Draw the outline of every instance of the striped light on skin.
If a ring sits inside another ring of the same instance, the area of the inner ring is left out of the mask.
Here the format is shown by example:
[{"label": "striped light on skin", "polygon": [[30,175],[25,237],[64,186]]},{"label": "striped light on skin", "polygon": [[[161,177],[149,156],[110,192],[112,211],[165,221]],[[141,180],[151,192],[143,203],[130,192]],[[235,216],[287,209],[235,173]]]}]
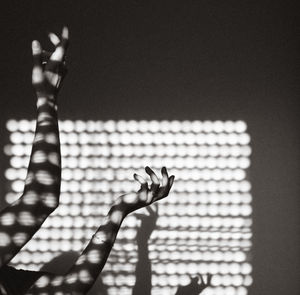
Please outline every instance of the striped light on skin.
[{"label": "striped light on skin", "polygon": [[[252,246],[252,205],[251,184],[248,177],[251,151],[249,135],[245,121],[93,121],[60,121],[60,133],[62,160],[62,177],[60,205],[46,221],[41,229],[15,258],[12,263],[19,267],[36,270],[63,251],[81,251],[102,221],[116,196],[138,189],[132,178],[134,171],[142,175],[145,166],[153,167],[156,172],[164,165],[177,178],[169,196],[159,203],[159,216],[156,228],[152,234],[149,244],[149,255],[152,265],[152,295],[175,294],[178,284],[184,285],[189,283],[189,276],[209,273],[213,275],[211,288],[206,289],[203,294],[211,294],[246,295],[248,287],[252,284],[252,269],[250,257]],[[134,215],[130,215],[125,220],[101,277],[110,294],[130,294],[135,281],[134,273],[137,260],[136,232],[139,222]],[[11,188],[6,195],[6,201],[11,204],[22,192],[33,137],[34,121],[12,119],[7,122],[7,129],[10,134],[10,141],[3,149],[10,163],[5,172],[5,176]],[[37,196],[29,195],[27,200],[29,204]],[[36,161],[42,160],[44,155],[36,154]],[[12,217],[6,216],[4,222],[10,222]],[[55,156],[47,160],[55,161]],[[44,181],[52,182],[49,177]]]}]

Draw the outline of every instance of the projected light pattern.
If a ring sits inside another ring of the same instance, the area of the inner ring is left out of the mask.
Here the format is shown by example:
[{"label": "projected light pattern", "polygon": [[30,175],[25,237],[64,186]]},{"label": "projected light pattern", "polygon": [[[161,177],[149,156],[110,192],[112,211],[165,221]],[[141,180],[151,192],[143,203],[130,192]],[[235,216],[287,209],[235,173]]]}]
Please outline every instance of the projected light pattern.
[{"label": "projected light pattern", "polygon": [[[95,231],[108,211],[114,198],[119,195],[137,189],[132,177],[134,172],[143,174],[143,168],[148,165],[158,171],[164,165],[176,178],[170,196],[159,203],[159,218],[149,244],[149,253],[152,265],[152,295],[175,294],[178,285],[188,284],[190,275],[211,273],[213,286],[205,290],[202,294],[246,295],[248,286],[252,284],[250,253],[252,245],[252,228],[251,185],[248,179],[251,149],[249,145],[250,141],[246,124],[242,121],[115,121],[73,121],[68,120],[60,122],[62,162],[62,178],[60,206],[46,221],[42,228],[18,255],[13,260],[14,265],[28,269],[38,269],[63,251],[81,251]],[[136,230],[139,223],[134,215],[126,217],[109,259],[101,276],[111,295],[122,294],[130,294],[135,281],[134,272],[137,260]],[[5,175],[10,184],[10,189],[6,195],[6,201],[10,203],[20,196],[23,189],[33,137],[34,122],[25,120],[9,120],[6,127],[10,133],[10,143],[5,148],[5,154],[10,157],[10,167],[5,171]]]}]

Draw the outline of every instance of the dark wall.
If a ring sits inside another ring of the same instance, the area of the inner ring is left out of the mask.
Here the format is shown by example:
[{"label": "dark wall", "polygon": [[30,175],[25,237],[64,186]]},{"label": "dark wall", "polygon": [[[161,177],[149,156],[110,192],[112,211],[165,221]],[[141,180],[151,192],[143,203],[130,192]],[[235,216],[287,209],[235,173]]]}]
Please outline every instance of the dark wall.
[{"label": "dark wall", "polygon": [[[300,251],[299,206],[299,101],[296,80],[296,61],[297,54],[296,21],[297,12],[296,1],[199,0],[195,1],[113,0],[81,1],[77,0],[21,1],[1,1],[1,90],[1,135],[0,143],[1,149],[5,142],[5,121],[9,118],[34,118],[35,112],[34,97],[31,85],[31,39],[39,39],[45,47],[51,46],[45,34],[52,30],[56,32],[66,23],[71,31],[71,46],[68,54],[69,74],[60,95],[60,117],[74,119],[146,119],[233,120],[242,119],[248,123],[253,149],[251,175],[254,215],[254,283],[250,294],[294,295],[299,294]],[[1,195],[5,190],[5,181],[1,174]],[[2,153],[0,167],[6,167],[5,159]]]}]

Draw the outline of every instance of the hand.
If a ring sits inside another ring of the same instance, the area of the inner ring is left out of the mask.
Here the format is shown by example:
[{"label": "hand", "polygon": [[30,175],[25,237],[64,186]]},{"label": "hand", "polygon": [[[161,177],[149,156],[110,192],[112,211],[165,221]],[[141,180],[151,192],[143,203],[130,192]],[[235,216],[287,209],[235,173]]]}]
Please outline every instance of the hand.
[{"label": "hand", "polygon": [[141,220],[141,224],[137,231],[137,242],[143,243],[141,242],[146,241],[148,241],[152,233],[155,228],[158,217],[158,205],[159,204],[155,203],[154,204],[146,207],[146,211],[147,210],[149,214],[135,214],[136,218]]},{"label": "hand", "polygon": [[69,37],[69,32],[67,27],[64,27],[62,31],[61,38],[53,33],[49,33],[49,38],[52,43],[55,47],[55,49],[52,53],[50,52],[43,51],[40,44],[36,39],[32,43],[32,48],[33,60],[34,64],[32,74],[32,83],[36,91],[38,98],[49,98],[54,99],[56,96],[61,86],[61,83],[67,72],[65,62],[65,56],[68,45]]},{"label": "hand", "polygon": [[143,207],[145,207],[151,204],[168,196],[170,190],[173,184],[175,178],[172,174],[169,178],[167,170],[164,166],[161,170],[162,176],[162,182],[160,185],[160,180],[150,167],[146,167],[145,170],[150,177],[152,183],[151,183],[150,187],[145,179],[139,175],[134,174],[134,178],[141,186],[139,190],[135,193],[131,193],[120,196],[117,200],[115,204],[123,211],[128,214]]},{"label": "hand", "polygon": [[[185,286],[179,286],[177,291],[175,295],[197,295],[201,293],[204,289],[211,285],[212,274],[208,274],[206,283],[205,283],[202,275],[200,275],[197,277],[193,277],[191,280],[190,284]],[[201,280],[200,284],[197,284],[200,276],[200,280]]]}]

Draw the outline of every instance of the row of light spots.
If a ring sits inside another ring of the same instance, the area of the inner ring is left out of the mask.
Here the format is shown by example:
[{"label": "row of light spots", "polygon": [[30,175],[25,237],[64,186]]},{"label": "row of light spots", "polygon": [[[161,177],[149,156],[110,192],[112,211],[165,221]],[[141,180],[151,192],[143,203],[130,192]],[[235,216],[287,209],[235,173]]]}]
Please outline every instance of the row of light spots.
[{"label": "row of light spots", "polygon": [[[192,181],[207,180],[205,181],[213,180],[217,181],[222,180],[230,181],[231,180],[235,180],[240,181],[244,179],[246,175],[244,170],[239,168],[235,169],[195,169],[197,168],[191,169],[178,169],[174,168],[172,171],[178,177],[183,180],[194,180]],[[100,171],[97,169],[90,168],[84,169],[73,169],[65,168],[62,172],[63,179],[68,181],[75,180],[83,181],[86,180],[90,181],[92,180],[111,181],[115,180],[127,181],[129,176],[131,175],[131,171],[128,169],[120,169],[116,171],[110,168],[105,171]],[[11,180],[24,179],[27,173],[27,168],[18,169],[10,168],[5,171],[5,175],[7,179]]]},{"label": "row of light spots", "polygon": [[[137,121],[133,120],[127,121],[122,120],[118,121],[109,120],[109,121],[84,121],[76,120],[78,121],[65,120],[59,122],[61,132],[69,133],[74,131],[80,133],[90,132],[103,133],[105,132],[110,133],[118,132],[122,133],[129,132],[133,133],[138,132],[148,132],[153,133],[164,132],[185,133],[189,132],[200,133],[219,133],[223,132],[232,133],[242,133],[246,132],[247,126],[244,121],[176,121],[178,120],[170,121],[144,121],[146,120]],[[35,121],[21,120],[10,119],[6,124],[8,131],[12,133],[18,131],[23,132],[34,131],[35,125]]]},{"label": "row of light spots", "polygon": [[[164,144],[176,144],[180,145],[185,144],[208,145],[234,145],[238,144],[243,145],[249,144],[250,140],[250,135],[242,133],[240,134],[237,133],[203,134],[198,135],[193,133],[180,134],[168,133],[144,134],[146,133],[126,133],[122,134],[118,133],[106,134],[86,134],[84,135],[76,133],[67,134],[62,132],[60,134],[60,140],[62,144],[66,144],[75,145],[76,143],[83,144],[103,144],[126,145],[130,144],[134,145],[149,144],[155,144],[159,145]],[[16,132],[11,135],[10,139],[13,144],[30,143],[33,138],[31,134]],[[119,147],[115,147],[116,151]]]},{"label": "row of light spots", "polygon": [[[252,283],[252,269],[249,259],[252,246],[252,207],[251,184],[248,178],[251,151],[250,138],[244,121],[111,121],[67,121],[60,121],[62,161],[62,177],[60,205],[54,213],[47,219],[42,228],[14,260],[15,265],[29,269],[37,269],[62,252],[73,251],[80,252],[101,223],[112,203],[114,198],[123,193],[139,189],[132,177],[134,172],[145,176],[143,168],[150,165],[159,175],[161,166],[166,166],[170,172],[177,177],[169,197],[160,202],[158,222],[149,242],[149,257],[152,263],[152,294],[166,295],[175,294],[178,285],[188,285],[191,276],[209,273],[213,274],[212,287],[205,290],[205,295],[246,295],[248,286]],[[136,235],[140,222],[133,213],[125,219],[112,252],[101,276],[109,294],[131,294],[135,279],[134,273],[137,260],[137,252]],[[14,202],[23,190],[31,148],[35,123],[27,120],[9,120],[6,127],[10,133],[10,141],[3,150],[10,160],[5,175],[10,185],[6,197],[8,203]]]},{"label": "row of light spots", "polygon": [[[149,156],[165,156],[167,155],[171,157],[177,156],[184,157],[191,156],[210,157],[208,156],[217,157],[217,156],[224,157],[241,157],[243,156],[248,157],[251,153],[251,147],[244,145],[200,145],[198,146],[185,144],[169,145],[159,145],[151,146],[137,145],[133,146],[121,145],[114,145],[112,146],[107,144],[95,145],[89,145],[78,142],[74,144],[61,144],[61,154],[64,156],[72,156],[76,157],[80,155],[88,157],[89,156],[136,156],[140,157]],[[5,153],[8,155],[24,156],[28,155],[31,149],[32,137],[28,144],[23,140],[26,145],[20,144],[8,145],[5,149]]]}]

